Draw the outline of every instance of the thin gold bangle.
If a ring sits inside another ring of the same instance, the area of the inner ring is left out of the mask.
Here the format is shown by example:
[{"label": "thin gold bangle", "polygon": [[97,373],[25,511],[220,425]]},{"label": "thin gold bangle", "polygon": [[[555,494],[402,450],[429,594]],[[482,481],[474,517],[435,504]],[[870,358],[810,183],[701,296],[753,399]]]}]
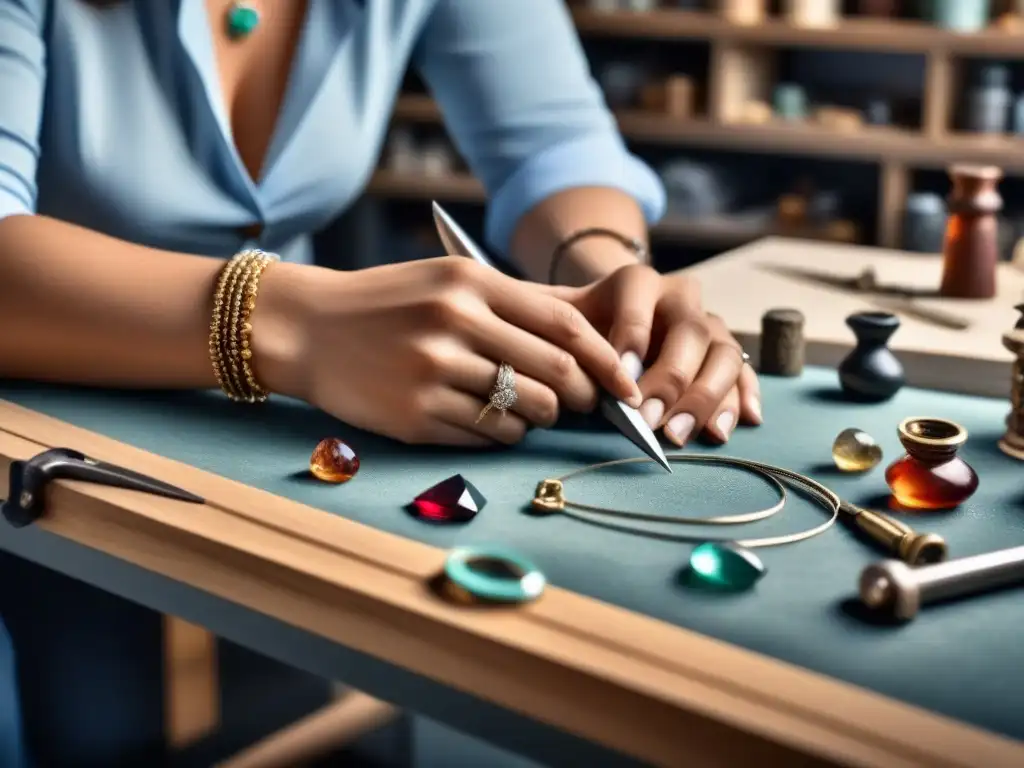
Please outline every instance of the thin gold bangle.
[{"label": "thin gold bangle", "polygon": [[639,264],[647,264],[650,260],[650,253],[646,245],[639,239],[627,236],[617,231],[601,227],[591,227],[574,232],[557,245],[552,254],[549,264],[548,283],[552,285],[556,284],[557,273],[562,260],[572,247],[582,240],[595,237],[610,238],[620,243],[626,249],[632,251]]},{"label": "thin gold bangle", "polygon": [[[750,460],[726,456],[690,454],[668,454],[667,459],[674,463],[705,463],[736,467],[770,480],[781,489],[780,502],[768,509],[744,514],[702,518],[691,518],[654,515],[582,504],[566,499],[564,492],[564,482],[584,473],[618,465],[653,462],[651,458],[641,457],[614,460],[587,466],[557,478],[545,480],[538,484],[532,506],[538,512],[563,514],[591,525],[650,538],[691,543],[702,542],[727,542],[750,549],[777,546],[800,542],[823,533],[833,526],[838,518],[841,501],[835,493],[811,478],[781,467]],[[828,520],[812,528],[792,534],[743,540],[667,534],[595,520],[590,514],[689,525],[732,525],[757,521],[772,516],[783,508],[786,498],[783,483],[798,486],[831,512]]]}]

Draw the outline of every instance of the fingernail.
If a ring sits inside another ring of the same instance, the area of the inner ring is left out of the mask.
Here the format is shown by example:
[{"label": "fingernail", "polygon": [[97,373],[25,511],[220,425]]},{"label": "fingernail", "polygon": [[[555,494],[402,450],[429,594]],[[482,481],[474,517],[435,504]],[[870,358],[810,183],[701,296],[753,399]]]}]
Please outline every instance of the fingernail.
[{"label": "fingernail", "polygon": [[721,413],[715,423],[717,429],[723,438],[728,439],[729,436],[733,428],[735,421],[733,414],[729,411]]},{"label": "fingernail", "polygon": [[751,398],[748,403],[748,407],[756,422],[760,424],[763,420],[762,410],[760,400],[757,398]]},{"label": "fingernail", "polygon": [[661,420],[664,413],[664,405],[663,401],[657,398],[650,398],[643,403],[640,408],[640,413],[645,422],[653,429],[657,427]]},{"label": "fingernail", "polygon": [[666,425],[666,430],[668,437],[681,446],[685,443],[693,429],[695,424],[695,420],[693,416],[687,413],[680,413],[672,417]]},{"label": "fingernail", "polygon": [[643,363],[637,354],[631,351],[627,351],[621,355],[620,361],[622,366],[633,381],[638,380],[643,373]]},{"label": "fingernail", "polygon": [[642,404],[642,395],[635,381],[627,376],[625,373],[620,373],[619,377],[620,387],[620,394],[624,395],[624,401],[632,407],[637,408]]}]

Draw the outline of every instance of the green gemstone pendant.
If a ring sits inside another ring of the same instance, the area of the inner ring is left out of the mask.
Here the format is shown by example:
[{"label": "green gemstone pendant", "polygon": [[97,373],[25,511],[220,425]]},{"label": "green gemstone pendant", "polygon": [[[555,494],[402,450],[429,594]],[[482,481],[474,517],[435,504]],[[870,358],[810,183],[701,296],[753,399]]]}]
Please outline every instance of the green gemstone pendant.
[{"label": "green gemstone pendant", "polygon": [[689,566],[692,576],[699,582],[718,589],[733,591],[742,591],[750,588],[765,575],[766,569],[762,562],[752,551],[739,546],[721,543],[705,543],[698,546],[692,551],[689,562]]},{"label": "green gemstone pendant", "polygon": [[249,36],[257,27],[260,21],[260,15],[256,8],[243,2],[234,2],[227,12],[226,22],[228,35],[235,40],[243,39]]}]

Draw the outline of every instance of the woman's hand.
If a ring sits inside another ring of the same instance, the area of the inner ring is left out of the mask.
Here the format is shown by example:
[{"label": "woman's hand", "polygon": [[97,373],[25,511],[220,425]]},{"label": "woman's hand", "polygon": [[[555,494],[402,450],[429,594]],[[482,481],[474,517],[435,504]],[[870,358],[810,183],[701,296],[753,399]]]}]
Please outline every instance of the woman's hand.
[{"label": "woman's hand", "polygon": [[679,446],[702,430],[716,441],[726,442],[737,422],[761,424],[760,392],[756,374],[743,360],[743,350],[719,318],[703,311],[696,279],[682,274],[662,276],[649,266],[637,265],[621,268],[609,276],[563,297],[572,302],[638,371],[642,360],[650,365],[638,381],[644,400],[640,411],[652,428],[664,427],[665,435]]},{"label": "woman's hand", "polygon": [[[306,301],[301,365],[305,390],[295,394],[350,424],[407,442],[479,446],[520,441],[529,425],[551,426],[558,417],[560,404],[584,412],[597,404],[595,383],[637,406],[641,401],[638,387],[613,347],[574,306],[559,297],[561,289],[516,280],[460,257],[446,257],[352,272],[321,272]],[[495,382],[500,362],[509,363],[515,370],[519,402],[507,413],[492,412],[476,423]],[[254,326],[254,345],[260,329]]]}]

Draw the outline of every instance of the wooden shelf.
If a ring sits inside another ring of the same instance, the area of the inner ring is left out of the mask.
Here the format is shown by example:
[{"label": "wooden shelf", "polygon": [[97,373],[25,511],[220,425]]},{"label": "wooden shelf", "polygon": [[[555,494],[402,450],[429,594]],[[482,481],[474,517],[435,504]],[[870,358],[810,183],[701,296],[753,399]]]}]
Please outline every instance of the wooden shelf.
[{"label": "wooden shelf", "polygon": [[624,11],[606,13],[577,8],[572,13],[580,34],[592,36],[670,40],[722,41],[771,46],[918,54],[945,53],[962,56],[1024,60],[1024,35],[992,29],[974,33],[957,33],[938,28],[924,22],[845,17],[839,26],[831,29],[812,29],[797,27],[778,19],[772,19],[755,26],[736,25],[710,13],[666,9],[640,13]]},{"label": "wooden shelf", "polygon": [[[972,57],[1024,61],[1024,36],[994,27],[975,33],[956,33],[919,21],[846,17],[833,29],[800,28],[776,17],[748,27],[731,23],[716,13],[666,9],[647,12],[599,12],[576,6],[572,12],[578,32],[585,37],[705,42],[709,44],[709,68],[706,98],[708,118],[682,119],[635,109],[616,112],[620,133],[633,142],[757,154],[769,154],[874,163],[879,165],[878,204],[878,241],[890,249],[900,246],[903,207],[911,186],[913,169],[941,169],[960,162],[998,166],[1009,176],[1024,176],[1024,137],[970,135],[952,131],[965,74],[963,59]],[[749,101],[770,102],[780,48],[900,53],[924,56],[925,72],[922,94],[922,127],[918,131],[888,126],[865,126],[853,131],[838,131],[810,122],[773,121],[766,124],[734,123]],[[483,190],[469,177],[433,181],[395,180],[386,175],[374,182],[379,193],[394,197],[417,198],[433,195],[450,200],[483,200]],[[748,233],[742,220],[665,223],[655,235],[727,246],[768,234],[762,227]],[[403,96],[397,101],[395,120],[424,124],[440,124],[441,116],[430,96]]]},{"label": "wooden shelf", "polygon": [[[1008,173],[1024,172],[1024,138],[1013,136],[950,135],[941,139],[929,139],[917,131],[884,127],[866,126],[859,131],[846,133],[821,128],[811,123],[790,123],[779,121],[768,124],[720,124],[707,120],[681,120],[638,110],[629,110],[616,113],[621,132],[629,139],[648,143],[671,144],[746,152],[782,154],[868,161],[894,161],[921,168],[943,168],[954,163],[995,164]],[[399,98],[394,114],[395,120],[431,124],[440,123],[441,117],[436,105],[428,95],[406,95]]]},{"label": "wooden shelf", "polygon": [[486,200],[486,194],[482,185],[477,179],[466,174],[460,174],[434,177],[416,174],[397,173],[380,169],[373,176],[366,190],[370,195],[392,199],[429,200],[435,199],[439,201],[481,203]]},{"label": "wooden shelf", "polygon": [[[485,190],[476,179],[466,174],[438,177],[431,177],[380,170],[373,175],[366,192],[372,196],[396,200],[436,200],[440,202],[483,203],[486,199]],[[743,216],[723,216],[690,220],[679,218],[664,220],[652,229],[651,236],[656,240],[721,248],[730,248],[770,235],[779,234],[779,230],[773,225],[755,221]],[[796,233],[787,232],[786,236],[810,239],[830,239],[814,231]]]}]

